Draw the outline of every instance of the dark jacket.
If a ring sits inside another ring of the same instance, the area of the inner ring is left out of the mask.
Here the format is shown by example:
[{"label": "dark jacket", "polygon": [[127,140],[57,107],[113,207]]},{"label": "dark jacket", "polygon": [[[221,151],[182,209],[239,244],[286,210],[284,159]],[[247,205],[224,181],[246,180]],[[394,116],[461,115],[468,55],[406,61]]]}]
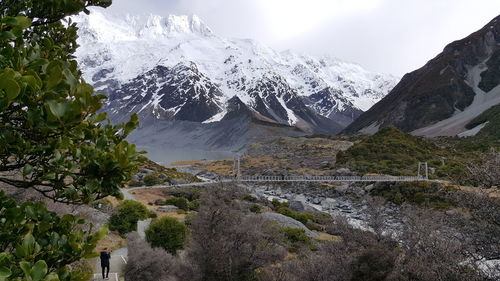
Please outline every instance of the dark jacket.
[{"label": "dark jacket", "polygon": [[101,251],[100,256],[101,265],[108,265],[109,267],[109,261],[111,257],[110,253],[106,252],[102,252]]}]

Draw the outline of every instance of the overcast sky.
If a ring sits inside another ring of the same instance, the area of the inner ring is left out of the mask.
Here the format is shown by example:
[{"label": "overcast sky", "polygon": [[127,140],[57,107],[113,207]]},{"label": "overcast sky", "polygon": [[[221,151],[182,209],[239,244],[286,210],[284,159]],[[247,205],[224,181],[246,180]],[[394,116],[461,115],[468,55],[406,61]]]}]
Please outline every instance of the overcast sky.
[{"label": "overcast sky", "polygon": [[445,45],[455,40],[460,39],[479,29],[500,13],[500,0],[113,0],[113,6],[109,9],[121,13],[151,13],[165,16],[171,14],[197,14],[218,36],[237,38],[250,38],[255,39],[277,50],[291,50],[316,55],[326,54],[345,60],[358,63],[370,70],[401,76],[406,73],[418,68],[442,51]]}]

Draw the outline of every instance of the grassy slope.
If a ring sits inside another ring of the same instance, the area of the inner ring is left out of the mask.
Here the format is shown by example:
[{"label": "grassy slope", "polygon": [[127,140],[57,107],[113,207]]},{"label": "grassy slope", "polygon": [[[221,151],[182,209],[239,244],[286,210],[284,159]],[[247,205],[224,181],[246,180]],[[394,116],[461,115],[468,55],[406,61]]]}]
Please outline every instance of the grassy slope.
[{"label": "grassy slope", "polygon": [[495,106],[494,106],[477,117],[469,122],[466,126],[467,129],[471,129],[477,126],[486,122],[490,122],[477,134],[477,137],[482,138],[487,138],[491,140],[500,140],[500,104]]},{"label": "grassy slope", "polygon": [[[145,170],[145,169],[153,171],[152,175],[158,176],[162,174],[166,176],[164,180],[159,180],[163,183],[175,179],[182,179],[188,182],[198,182],[202,181],[195,176],[190,174],[181,172],[174,168],[168,168],[158,164],[148,159],[140,165],[139,170]],[[128,186],[141,186],[145,184],[143,182],[139,182],[131,181]]]},{"label": "grassy slope", "polygon": [[436,169],[436,173],[431,177],[447,179],[453,177],[455,178],[464,174],[464,164],[474,156],[471,152],[462,151],[458,151],[440,144],[440,145],[423,138],[410,135],[392,127],[381,129],[376,135],[365,137],[345,152],[339,153],[337,161],[337,167],[347,167],[356,172],[361,174],[372,173],[380,173],[392,175],[416,175],[418,162],[428,162],[430,167]]}]

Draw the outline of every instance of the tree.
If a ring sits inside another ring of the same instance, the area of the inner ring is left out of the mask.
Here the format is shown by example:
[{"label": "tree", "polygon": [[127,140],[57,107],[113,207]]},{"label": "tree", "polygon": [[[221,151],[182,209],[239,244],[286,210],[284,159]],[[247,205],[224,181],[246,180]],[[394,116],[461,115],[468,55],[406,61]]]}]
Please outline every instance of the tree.
[{"label": "tree", "polygon": [[122,201],[117,207],[116,212],[110,217],[109,224],[109,228],[113,231],[118,231],[122,235],[133,231],[137,231],[137,222],[148,218],[150,213],[148,209],[142,204],[138,202],[129,200]]},{"label": "tree", "polygon": [[83,227],[84,220],[69,214],[61,217],[52,212],[47,211],[43,204],[27,202],[18,207],[15,201],[7,197],[0,190],[0,281],[9,280],[31,280],[35,281],[46,280],[59,280],[63,281],[78,280],[85,280],[86,276],[80,274],[67,266],[83,258],[90,257],[97,243],[107,232],[106,227],[93,234],[91,228],[86,230]]},{"label": "tree", "polygon": [[198,267],[203,281],[212,281],[254,280],[257,269],[280,261],[286,256],[286,251],[279,244],[282,239],[276,228],[259,216],[248,212],[248,206],[239,206],[239,199],[244,197],[232,188],[216,187],[206,191],[203,196],[201,206],[198,214],[191,219],[191,239],[188,250],[188,255],[194,265]]},{"label": "tree", "polygon": [[500,187],[500,152],[498,152],[492,148],[488,153],[484,155],[479,163],[472,163],[467,165],[467,169],[470,177],[472,179],[479,184],[480,187],[486,188],[490,188],[494,186]]},{"label": "tree", "polygon": [[150,280],[167,281],[186,280],[195,281],[200,280],[200,276],[195,267],[187,260],[182,256],[174,256],[161,248],[153,248],[136,233],[132,233],[127,236],[128,254],[128,261],[124,271],[126,280]]},{"label": "tree", "polygon": [[183,249],[187,234],[187,227],[184,223],[178,222],[175,218],[167,217],[163,217],[163,218],[153,221],[149,227],[146,231],[146,240],[150,243],[153,248],[162,248],[171,254],[175,254],[178,250]]},{"label": "tree", "polygon": [[52,200],[68,203],[85,203],[111,195],[118,195],[120,187],[130,179],[142,158],[133,144],[126,143],[125,138],[139,124],[136,114],[125,124],[111,125],[105,112],[98,112],[102,107],[105,96],[95,94],[92,86],[86,83],[82,78],[73,54],[76,49],[77,26],[66,17],[86,10],[90,6],[108,7],[112,0],[52,0],[42,1],[14,0],[5,0],[0,3],[0,182],[21,188],[33,188]]},{"label": "tree", "polygon": [[[105,97],[94,93],[93,88],[83,80],[73,54],[76,50],[77,26],[66,17],[83,12],[88,13],[87,7],[94,6],[108,7],[112,0],[1,0],[0,5],[0,182],[19,188],[33,188],[44,196],[63,203],[86,203],[110,195],[119,195],[119,189],[135,172],[142,158],[134,146],[126,142],[125,138],[138,124],[137,116],[133,116],[127,124],[111,125],[104,113],[99,113]],[[68,215],[60,217],[48,211],[40,204],[26,203],[17,207],[15,202],[0,194],[0,281],[7,280],[82,280],[86,278],[70,268],[71,264],[91,254],[98,240],[108,231],[104,228],[92,235],[92,228],[87,228],[83,219]]]}]

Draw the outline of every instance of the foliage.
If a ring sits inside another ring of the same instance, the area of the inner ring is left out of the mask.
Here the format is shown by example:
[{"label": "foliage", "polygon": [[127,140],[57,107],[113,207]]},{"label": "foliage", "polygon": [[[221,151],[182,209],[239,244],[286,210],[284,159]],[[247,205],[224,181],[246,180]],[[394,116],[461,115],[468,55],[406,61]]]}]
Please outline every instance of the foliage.
[{"label": "foliage", "polygon": [[261,213],[262,209],[260,205],[258,204],[252,204],[249,209],[251,212],[256,213]]},{"label": "foliage", "polygon": [[486,122],[489,122],[479,132],[475,137],[472,137],[472,139],[485,139],[489,140],[496,139],[496,140],[500,139],[500,104],[492,107],[481,114],[469,122],[466,126],[467,129],[471,129]]},{"label": "foliage", "polygon": [[297,212],[285,207],[282,207],[276,210],[276,212],[281,214],[292,218],[303,223],[303,224],[307,224],[308,221],[316,221],[315,215],[307,213],[303,213]]},{"label": "foliage", "polygon": [[[25,188],[32,187],[47,197],[63,202],[76,203],[86,203],[110,195],[118,195],[120,187],[131,178],[142,158],[133,145],[124,140],[130,132],[138,126],[138,118],[134,114],[126,124],[112,125],[106,121],[107,114],[98,112],[102,107],[105,96],[95,94],[92,86],[84,82],[73,54],[76,49],[77,26],[65,17],[81,12],[89,6],[108,7],[112,0],[80,0],[18,1],[8,0],[0,2],[0,173],[0,181],[16,187]],[[17,173],[22,175],[22,179],[12,176]]]},{"label": "foliage", "polygon": [[243,196],[243,200],[250,202],[256,202],[257,200],[257,198],[250,194],[246,194]]},{"label": "foliage", "polygon": [[439,138],[435,140],[426,139],[410,135],[392,127],[380,129],[377,134],[363,138],[345,152],[339,152],[337,156],[337,168],[346,167],[360,174],[376,173],[396,176],[401,175],[416,175],[418,162],[427,162],[432,172],[428,177],[449,180],[462,184],[471,184],[470,179],[466,174],[466,166],[470,161],[478,158],[478,154],[488,150],[490,143],[459,138]]},{"label": "foliage", "polygon": [[194,201],[199,199],[202,191],[202,189],[198,188],[186,188],[182,187],[184,188],[179,188],[168,190],[166,193],[167,195],[175,197],[181,197],[185,198],[189,201]]},{"label": "foliage", "polygon": [[177,207],[182,210],[187,211],[189,210],[188,201],[186,198],[180,197],[173,197],[166,200],[166,205],[173,205]]},{"label": "foliage", "polygon": [[[131,180],[127,185],[132,187],[136,186],[149,185],[154,185],[172,181],[173,180],[184,180],[188,182],[201,182],[202,180],[195,176],[188,173],[181,172],[174,168],[168,168],[148,159],[145,159],[139,166],[139,170],[146,170],[153,171],[149,179],[135,180]],[[155,182],[148,184],[146,181],[148,180],[152,180]]]},{"label": "foliage", "polygon": [[195,200],[188,203],[188,209],[193,211],[197,211],[200,207],[200,200]]},{"label": "foliage", "polygon": [[399,182],[395,183],[378,183],[371,192],[371,195],[380,196],[393,203],[400,205],[406,202],[418,205],[422,205],[427,204],[431,207],[441,209],[448,208],[452,206],[447,197],[448,192],[454,191],[454,188],[442,186],[441,184],[433,182]]},{"label": "foliage", "polygon": [[7,197],[0,190],[0,252],[0,280],[31,280],[35,281],[46,280],[59,280],[64,281],[83,280],[87,276],[79,270],[72,270],[67,266],[83,258],[91,257],[97,242],[106,235],[108,229],[104,228],[93,234],[91,230],[83,230],[84,219],[69,214],[59,217],[55,213],[47,211],[43,204],[30,202],[17,206],[13,200]]},{"label": "foliage", "polygon": [[175,254],[177,250],[183,249],[187,234],[187,226],[184,224],[171,217],[163,217],[163,218],[153,221],[149,227],[146,231],[146,240],[150,243],[153,248],[157,247],[161,247],[170,253]]},{"label": "foliage", "polygon": [[294,243],[301,243],[305,245],[310,245],[312,241],[310,237],[308,236],[307,235],[304,229],[289,227],[284,227],[279,229],[280,232],[283,233],[285,238],[287,242]]},{"label": "foliage", "polygon": [[161,181],[157,175],[153,174],[149,174],[149,175],[144,176],[143,180],[145,185],[149,186],[153,186],[156,185],[161,184]]},{"label": "foliage", "polygon": [[279,200],[275,199],[274,198],[271,202],[272,205],[274,210],[276,210],[282,207],[288,208],[289,207],[289,203],[287,202],[280,202]]},{"label": "foliage", "polygon": [[380,130],[377,134],[367,137],[350,148],[346,151],[338,155],[337,161],[337,165],[346,165],[350,168],[358,171],[362,173],[383,173],[395,175],[415,175],[417,164],[422,161],[428,161],[434,158],[434,154],[437,149],[435,145],[421,138],[412,136],[392,127],[388,127]]},{"label": "foliage", "polygon": [[114,231],[118,231],[122,235],[137,230],[137,221],[142,220],[149,218],[150,214],[149,210],[142,204],[138,202],[129,200],[123,201],[117,206],[116,211],[110,218],[109,223],[110,230]]}]

